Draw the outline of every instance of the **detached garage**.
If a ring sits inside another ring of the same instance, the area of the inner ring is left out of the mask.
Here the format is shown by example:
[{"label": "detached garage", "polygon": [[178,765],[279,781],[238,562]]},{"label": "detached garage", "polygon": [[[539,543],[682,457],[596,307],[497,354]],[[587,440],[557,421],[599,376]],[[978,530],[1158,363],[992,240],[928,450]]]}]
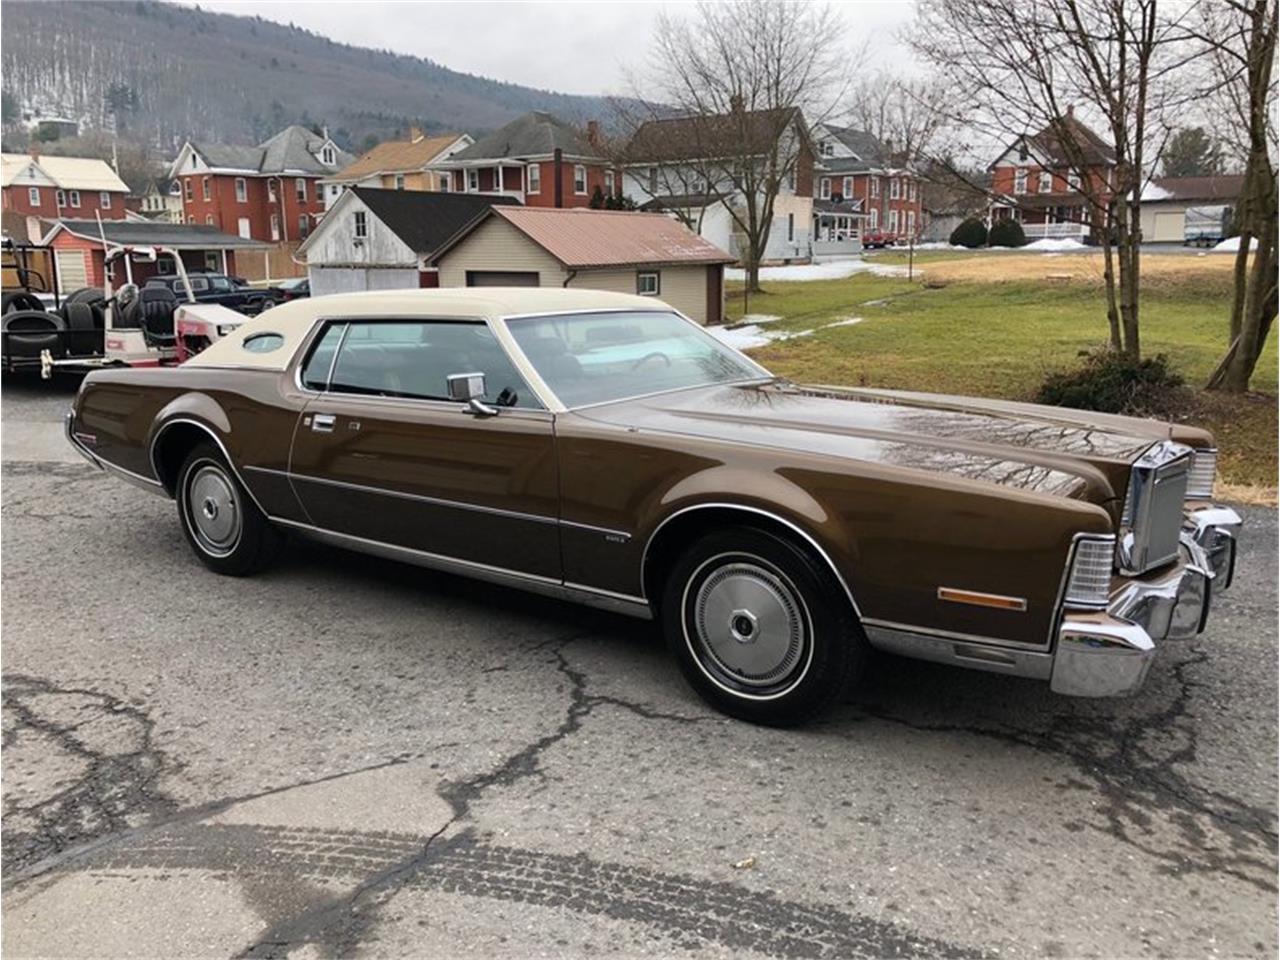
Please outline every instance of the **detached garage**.
[{"label": "detached garage", "polygon": [[346,190],[299,249],[297,256],[306,262],[312,296],[346,292],[438,286],[435,268],[428,262],[439,246],[493,204],[513,204],[514,198],[356,187]]},{"label": "detached garage", "polygon": [[579,287],[658,297],[698,323],[721,324],[724,316],[724,266],[734,258],[666,215],[635,212],[513,206],[499,206],[485,211],[442,246],[433,259],[442,287],[517,286]]}]

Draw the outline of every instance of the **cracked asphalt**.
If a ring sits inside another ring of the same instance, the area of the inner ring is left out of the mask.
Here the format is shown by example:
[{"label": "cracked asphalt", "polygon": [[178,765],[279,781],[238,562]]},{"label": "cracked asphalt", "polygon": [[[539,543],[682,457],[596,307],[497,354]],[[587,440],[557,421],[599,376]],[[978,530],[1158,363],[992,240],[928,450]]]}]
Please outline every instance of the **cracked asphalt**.
[{"label": "cracked asphalt", "polygon": [[796,732],[754,728],[713,714],[685,688],[652,625],[298,542],[267,575],[240,581],[207,574],[184,545],[171,504],[96,473],[62,445],[59,422],[75,384],[12,382],[3,385],[3,951],[6,956],[237,956],[1180,957],[1277,955],[1277,514],[1249,508],[1235,586],[1215,601],[1210,629],[1195,641],[1164,644],[1145,691],[1131,700],[1081,701],[1055,697],[1041,684],[885,657],[825,722]]}]

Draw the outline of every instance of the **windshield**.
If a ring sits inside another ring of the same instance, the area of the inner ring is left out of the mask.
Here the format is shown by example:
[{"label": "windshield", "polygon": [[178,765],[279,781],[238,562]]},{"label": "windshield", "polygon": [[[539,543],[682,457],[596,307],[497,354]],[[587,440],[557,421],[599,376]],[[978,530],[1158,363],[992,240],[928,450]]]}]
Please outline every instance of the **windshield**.
[{"label": "windshield", "polygon": [[770,374],[707,333],[673,313],[654,311],[630,311],[521,318],[508,321],[508,329],[543,380],[568,408],[683,388],[763,378]]}]

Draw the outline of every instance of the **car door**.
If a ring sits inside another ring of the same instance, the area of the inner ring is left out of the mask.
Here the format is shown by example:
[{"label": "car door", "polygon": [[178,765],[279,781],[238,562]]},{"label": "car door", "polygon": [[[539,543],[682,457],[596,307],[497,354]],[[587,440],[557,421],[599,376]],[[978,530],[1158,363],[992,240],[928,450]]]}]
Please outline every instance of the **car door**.
[{"label": "car door", "polygon": [[[331,532],[539,578],[560,579],[558,483],[552,415],[540,406],[485,323],[450,320],[375,320],[331,321],[300,371],[300,384],[312,393],[295,430],[289,470],[297,494],[313,525]],[[486,397],[497,415],[477,415],[447,396],[446,376],[476,371],[486,374]]]}]

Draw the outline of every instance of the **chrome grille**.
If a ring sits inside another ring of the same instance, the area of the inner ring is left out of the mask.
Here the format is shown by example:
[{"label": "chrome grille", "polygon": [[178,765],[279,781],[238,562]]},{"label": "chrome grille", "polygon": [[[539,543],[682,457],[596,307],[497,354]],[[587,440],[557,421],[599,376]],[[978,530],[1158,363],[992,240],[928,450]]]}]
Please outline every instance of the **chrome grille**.
[{"label": "chrome grille", "polygon": [[1118,561],[1122,572],[1131,575],[1140,574],[1173,560],[1178,556],[1179,537],[1192,461],[1192,449],[1170,441],[1162,441],[1149,449],[1133,464],[1127,500],[1122,521],[1126,528],[1120,542]]}]

